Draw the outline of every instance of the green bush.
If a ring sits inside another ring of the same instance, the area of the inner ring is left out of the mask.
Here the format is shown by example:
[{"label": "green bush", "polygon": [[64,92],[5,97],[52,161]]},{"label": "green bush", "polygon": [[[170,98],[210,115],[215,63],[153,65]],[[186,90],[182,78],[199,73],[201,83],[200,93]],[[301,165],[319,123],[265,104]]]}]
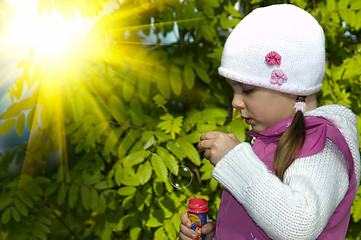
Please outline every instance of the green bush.
[{"label": "green bush", "polygon": [[[272,4],[278,1],[245,0],[240,5],[240,11],[235,9],[236,0],[189,0],[177,1],[125,0],[119,2],[119,9],[100,18],[84,41],[63,59],[39,58],[36,52],[31,51],[28,58],[19,63],[19,68],[23,69],[23,75],[17,79],[9,91],[13,103],[0,117],[0,134],[5,134],[15,127],[18,136],[30,129],[30,137],[25,144],[1,153],[0,239],[103,239],[177,239],[181,212],[186,211],[187,199],[194,197],[204,197],[210,204],[209,218],[216,219],[222,188],[211,176],[212,165],[195,149],[202,132],[215,130],[235,133],[241,141],[245,141],[247,127],[239,118],[239,113],[233,112],[230,106],[232,91],[217,73],[224,42],[230,31],[244,15],[258,7]],[[315,16],[325,30],[327,50],[327,69],[323,87],[318,97],[321,104],[339,103],[351,108],[357,115],[361,140],[361,85],[360,76],[361,0],[347,0],[307,1],[295,0],[289,2],[304,8]],[[66,18],[71,19],[76,9],[84,16],[95,17],[102,9],[102,1],[56,1],[40,0],[38,10],[51,12],[54,8]],[[361,190],[353,203],[348,239],[361,239]],[[145,36],[155,36],[155,44],[145,44]],[[8,170],[12,163],[22,169],[17,174]],[[165,42],[160,36],[168,36],[172,42]],[[174,23],[180,31],[174,31]],[[55,162],[56,168],[50,165]]]}]

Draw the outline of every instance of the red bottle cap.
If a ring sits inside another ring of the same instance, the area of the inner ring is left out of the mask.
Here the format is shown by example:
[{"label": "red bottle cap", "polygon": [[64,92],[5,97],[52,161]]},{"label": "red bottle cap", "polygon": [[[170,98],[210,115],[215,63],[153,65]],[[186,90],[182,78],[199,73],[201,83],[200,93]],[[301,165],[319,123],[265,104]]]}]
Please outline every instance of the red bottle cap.
[{"label": "red bottle cap", "polygon": [[190,212],[197,213],[206,213],[208,210],[208,204],[207,200],[200,198],[193,198],[189,200],[188,206],[187,210]]}]

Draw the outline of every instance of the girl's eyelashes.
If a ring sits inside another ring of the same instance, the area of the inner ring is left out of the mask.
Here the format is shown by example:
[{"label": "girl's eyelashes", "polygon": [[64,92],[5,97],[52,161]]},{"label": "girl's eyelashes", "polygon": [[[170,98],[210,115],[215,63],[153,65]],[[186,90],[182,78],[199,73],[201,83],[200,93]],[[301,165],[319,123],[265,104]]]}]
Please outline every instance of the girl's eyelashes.
[{"label": "girl's eyelashes", "polygon": [[247,94],[251,93],[254,89],[255,88],[244,88],[243,87],[242,92]]}]

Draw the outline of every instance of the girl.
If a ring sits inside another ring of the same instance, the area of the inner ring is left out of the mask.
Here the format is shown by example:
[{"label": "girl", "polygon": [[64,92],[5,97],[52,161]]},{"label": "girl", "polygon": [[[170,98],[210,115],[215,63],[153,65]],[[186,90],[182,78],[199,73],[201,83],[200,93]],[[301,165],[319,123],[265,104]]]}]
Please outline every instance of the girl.
[{"label": "girl", "polygon": [[[317,108],[316,94],[321,88],[325,70],[325,54],[323,29],[309,13],[292,5],[282,4],[257,9],[244,18],[235,28],[227,39],[224,49],[219,74],[225,77],[233,89],[234,93],[232,105],[241,112],[241,116],[253,129],[247,134],[253,137],[252,143],[239,143],[235,135],[216,132],[208,132],[203,134],[198,146],[205,156],[214,166],[212,177],[222,184],[224,188],[216,223],[208,223],[201,229],[208,239],[281,239],[327,239],[338,240],[344,239],[347,230],[351,205],[357,191],[360,178],[360,157],[356,118],[350,110],[340,105],[328,105]],[[180,239],[195,239],[196,235],[191,228],[187,213],[181,214]]]}]

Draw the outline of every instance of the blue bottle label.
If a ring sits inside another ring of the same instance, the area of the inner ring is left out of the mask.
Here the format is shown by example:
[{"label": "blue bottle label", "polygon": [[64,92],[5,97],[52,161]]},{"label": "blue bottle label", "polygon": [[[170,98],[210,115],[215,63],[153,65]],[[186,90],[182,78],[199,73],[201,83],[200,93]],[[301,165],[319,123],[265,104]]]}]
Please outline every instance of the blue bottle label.
[{"label": "blue bottle label", "polygon": [[202,235],[201,233],[201,229],[207,222],[207,213],[197,213],[189,212],[188,214],[188,218],[191,220],[192,224],[192,225],[191,229],[195,231],[197,233],[197,237],[196,240],[205,240],[205,235]]}]

